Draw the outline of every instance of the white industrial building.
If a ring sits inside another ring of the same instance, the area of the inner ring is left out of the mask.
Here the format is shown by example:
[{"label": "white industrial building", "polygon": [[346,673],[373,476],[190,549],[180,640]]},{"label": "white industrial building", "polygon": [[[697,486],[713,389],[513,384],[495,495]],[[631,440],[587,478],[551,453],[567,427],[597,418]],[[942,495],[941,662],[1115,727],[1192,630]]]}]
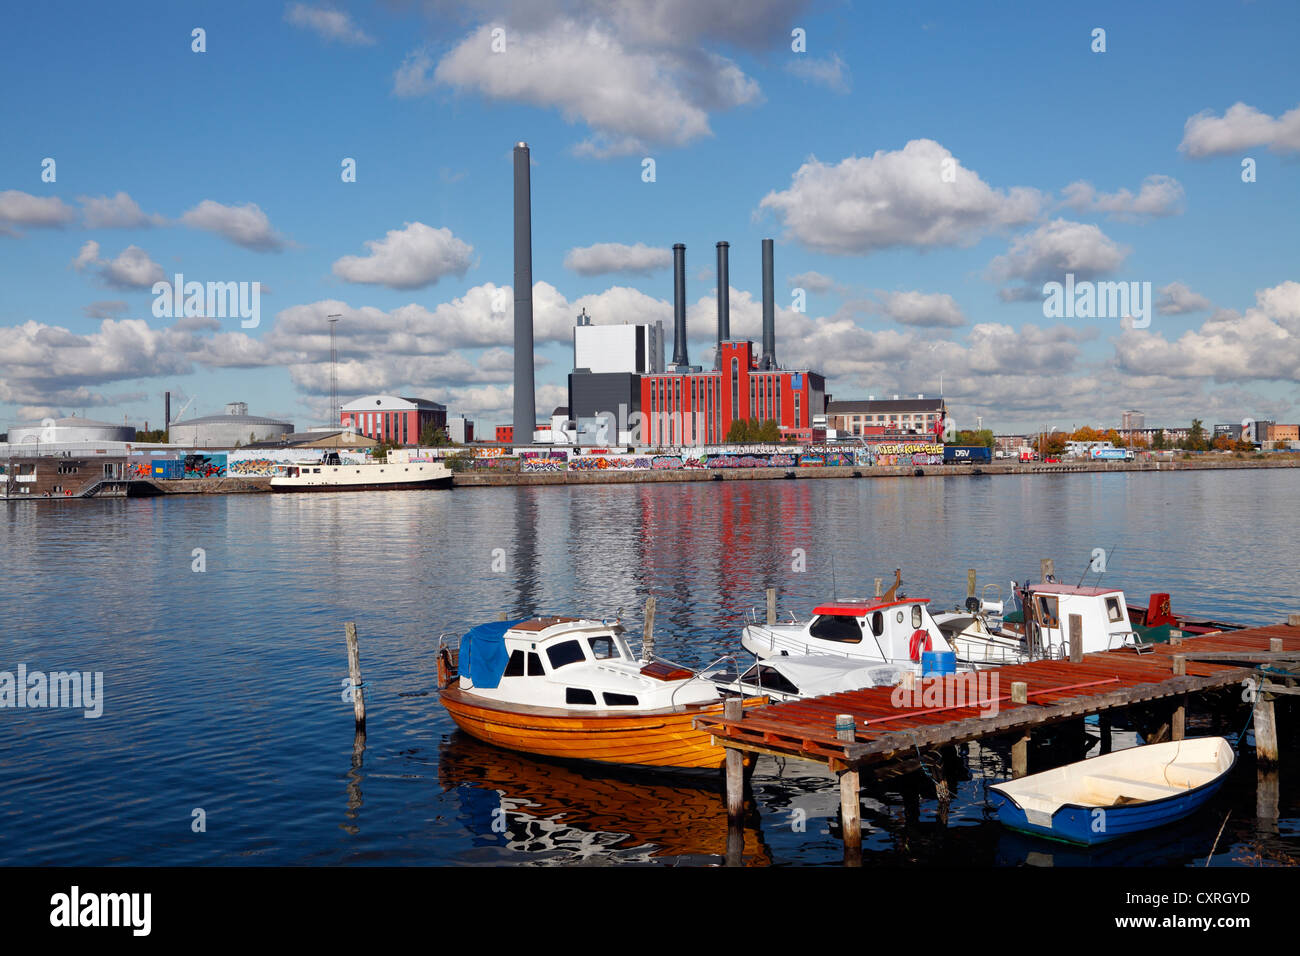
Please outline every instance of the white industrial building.
[{"label": "white industrial building", "polygon": [[586,369],[593,373],[628,372],[639,374],[662,374],[665,370],[665,350],[663,325],[661,321],[653,325],[594,325],[584,311],[579,317],[573,331],[575,369]]}]

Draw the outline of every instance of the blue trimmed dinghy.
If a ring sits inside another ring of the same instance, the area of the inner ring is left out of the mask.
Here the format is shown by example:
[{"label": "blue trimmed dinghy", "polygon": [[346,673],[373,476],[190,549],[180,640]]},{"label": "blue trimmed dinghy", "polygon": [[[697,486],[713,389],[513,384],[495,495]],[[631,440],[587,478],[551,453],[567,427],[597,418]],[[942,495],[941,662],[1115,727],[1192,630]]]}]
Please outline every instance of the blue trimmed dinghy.
[{"label": "blue trimmed dinghy", "polygon": [[989,792],[1000,822],[1011,829],[1073,844],[1090,845],[1108,842],[1181,820],[1200,809],[1218,790],[1235,763],[1235,753],[1228,741],[1220,737],[1206,737],[1135,747],[992,786]]}]

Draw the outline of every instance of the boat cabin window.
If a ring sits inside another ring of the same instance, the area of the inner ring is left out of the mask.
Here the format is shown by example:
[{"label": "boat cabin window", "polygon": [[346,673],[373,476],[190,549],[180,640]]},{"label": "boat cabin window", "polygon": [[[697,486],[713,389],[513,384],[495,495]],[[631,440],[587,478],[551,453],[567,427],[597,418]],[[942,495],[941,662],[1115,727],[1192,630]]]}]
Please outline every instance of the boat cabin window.
[{"label": "boat cabin window", "polygon": [[875,611],[872,616],[871,621],[871,629],[874,636],[879,637],[884,633],[884,617],[882,611]]},{"label": "boat cabin window", "polygon": [[527,655],[527,672],[528,676],[540,676],[544,674],[544,669],[539,655],[535,652],[529,652]]},{"label": "boat cabin window", "polygon": [[598,660],[620,659],[620,654],[618,648],[612,636],[604,635],[587,639],[593,658]]},{"label": "boat cabin window", "polygon": [[857,618],[847,615],[819,615],[810,628],[810,635],[818,639],[848,643],[860,643],[862,639],[861,629]]},{"label": "boat cabin window", "polygon": [[1058,599],[1054,596],[1040,595],[1036,597],[1039,621],[1044,626],[1054,628],[1060,627]]},{"label": "boat cabin window", "polygon": [[770,666],[757,665],[748,670],[741,678],[742,682],[783,693],[792,694],[799,694],[798,688],[783,675]]},{"label": "boat cabin window", "polygon": [[631,695],[609,692],[603,692],[604,703],[609,706],[637,706],[639,702],[635,695]]},{"label": "boat cabin window", "polygon": [[568,640],[547,649],[547,654],[552,670],[556,670],[573,663],[586,661],[580,642],[576,640]]},{"label": "boat cabin window", "polygon": [[566,689],[566,704],[579,704],[596,705],[596,700],[592,691],[587,689],[570,687]]},{"label": "boat cabin window", "polygon": [[503,675],[505,677],[516,677],[525,676],[525,659],[524,652],[520,650],[515,650],[511,654]]},{"label": "boat cabin window", "polygon": [[911,611],[911,624],[914,629],[919,629],[922,624],[922,611],[920,605],[913,605]]},{"label": "boat cabin window", "polygon": [[1118,597],[1106,598],[1106,605],[1108,621],[1113,623],[1122,621],[1122,616],[1120,610]]}]

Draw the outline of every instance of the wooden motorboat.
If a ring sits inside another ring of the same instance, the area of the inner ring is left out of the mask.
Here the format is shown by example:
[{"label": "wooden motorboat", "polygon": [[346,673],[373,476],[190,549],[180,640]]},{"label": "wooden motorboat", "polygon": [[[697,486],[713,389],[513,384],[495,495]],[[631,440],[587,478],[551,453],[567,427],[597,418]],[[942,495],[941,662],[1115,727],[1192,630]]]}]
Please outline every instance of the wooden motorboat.
[{"label": "wooden motorboat", "polygon": [[1202,807],[1218,790],[1236,761],[1232,745],[1222,737],[1206,737],[1135,747],[991,786],[989,791],[1000,822],[1012,829],[1070,843],[1089,845],[1107,842],[1181,820]]},{"label": "wooden motorboat", "polygon": [[[720,768],[724,761],[724,749],[713,744],[710,734],[693,729],[695,717],[722,712],[725,696],[719,685],[669,661],[637,659],[628,647],[621,624],[567,617],[536,618],[479,625],[465,634],[455,655],[447,646],[438,650],[440,700],[459,727],[474,737],[512,750],[551,757],[659,767]],[[753,697],[747,704],[766,704],[766,697]]]}]

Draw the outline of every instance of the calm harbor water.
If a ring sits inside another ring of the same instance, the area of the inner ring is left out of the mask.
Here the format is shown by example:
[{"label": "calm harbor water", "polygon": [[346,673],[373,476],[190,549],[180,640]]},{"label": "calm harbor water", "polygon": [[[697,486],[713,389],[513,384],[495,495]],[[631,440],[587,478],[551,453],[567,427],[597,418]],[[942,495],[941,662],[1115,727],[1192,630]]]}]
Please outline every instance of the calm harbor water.
[{"label": "calm harbor water", "polygon": [[[4,620],[0,669],[103,671],[103,715],[95,720],[71,709],[0,709],[0,864],[310,864],[717,863],[726,847],[726,818],[715,780],[622,773],[534,760],[477,743],[455,730],[434,692],[436,639],[507,613],[623,614],[638,634],[644,598],[656,595],[656,647],[665,656],[700,666],[738,649],[739,628],[769,583],[781,587],[780,607],[801,616],[823,598],[861,596],[901,566],[905,590],[947,608],[964,597],[967,567],[1006,592],[1009,578],[1037,577],[1039,557],[1054,557],[1060,579],[1075,583],[1096,547],[1110,552],[1107,579],[1141,603],[1152,590],[1170,591],[1176,610],[1249,624],[1275,623],[1300,609],[1300,561],[1296,548],[1300,476],[1291,470],[916,479],[735,482],[302,495],[188,496],[159,499],[9,503],[0,533]],[[1216,805],[1187,824],[1101,853],[1077,851],[1004,832],[985,815],[985,781],[1005,775],[1004,754],[973,747],[945,829],[928,799],[913,813],[897,793],[866,797],[864,859],[868,865],[1187,864],[1204,860],[1227,810],[1233,810],[1213,862],[1227,865],[1300,861],[1300,789],[1293,784],[1297,755],[1283,754],[1280,819],[1258,819],[1253,759],[1247,753]],[[811,764],[763,759],[753,781],[759,812],[745,836],[746,863],[839,864],[834,779]],[[368,735],[359,749],[342,685],[347,674],[343,621],[358,622],[368,710]]]}]

